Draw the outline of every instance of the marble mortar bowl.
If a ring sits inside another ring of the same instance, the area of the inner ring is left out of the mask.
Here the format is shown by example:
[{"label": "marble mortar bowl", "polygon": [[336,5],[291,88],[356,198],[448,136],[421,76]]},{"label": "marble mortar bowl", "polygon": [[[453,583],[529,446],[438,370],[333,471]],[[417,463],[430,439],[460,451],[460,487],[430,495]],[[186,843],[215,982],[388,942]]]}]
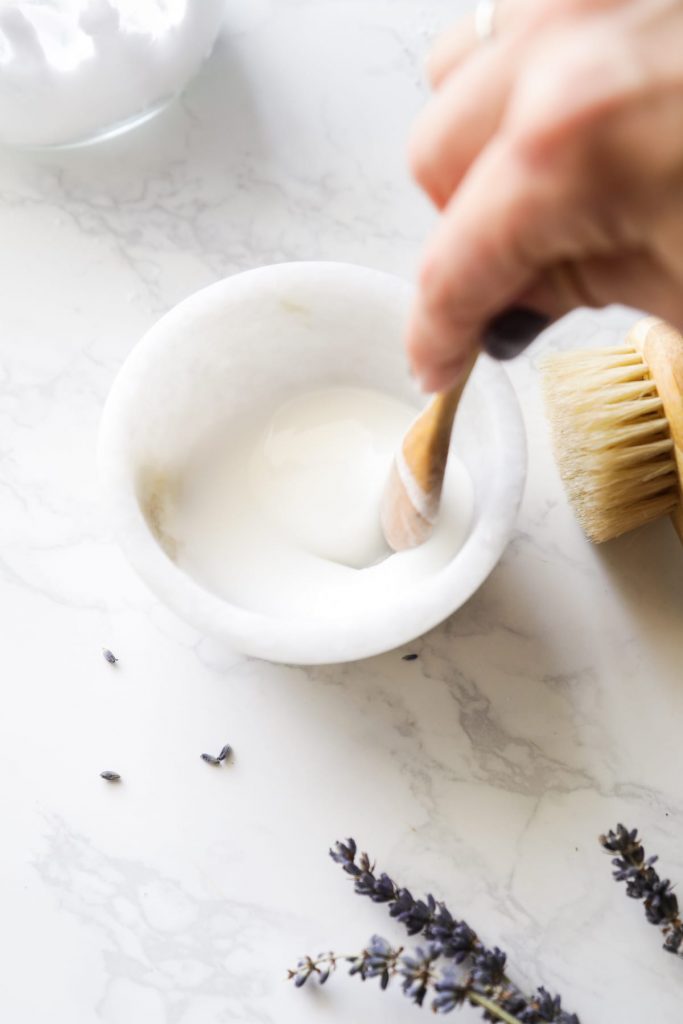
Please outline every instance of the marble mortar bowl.
[{"label": "marble mortar bowl", "polygon": [[402,340],[413,289],[405,281],[371,269],[338,263],[302,262],[269,266],[232,276],[194,294],[164,316],[135,347],[115,381],[105,407],[100,431],[99,467],[114,530],[130,562],[154,593],[183,619],[246,654],[278,662],[310,664],[350,661],[388,651],[421,635],[453,613],[476,591],[497,563],[511,534],[526,478],[526,444],[519,405],[504,370],[486,357],[481,357],[464,395],[455,428],[454,442],[475,484],[475,511],[466,543],[446,567],[407,592],[389,594],[383,605],[339,622],[270,615],[237,606],[206,590],[174,563],[172,547],[159,526],[159,510],[191,451],[217,424],[240,418],[256,405],[273,408],[296,392],[338,385],[374,388],[415,404],[417,394],[408,374]]}]

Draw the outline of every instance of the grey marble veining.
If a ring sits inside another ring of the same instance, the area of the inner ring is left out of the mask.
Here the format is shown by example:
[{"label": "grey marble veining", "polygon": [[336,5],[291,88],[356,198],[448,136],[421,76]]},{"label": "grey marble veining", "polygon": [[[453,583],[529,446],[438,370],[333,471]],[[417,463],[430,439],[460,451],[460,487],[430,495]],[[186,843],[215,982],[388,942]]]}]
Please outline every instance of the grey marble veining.
[{"label": "grey marble veining", "polygon": [[[531,471],[515,538],[492,577],[456,616],[411,647],[420,658],[403,663],[400,651],[357,664],[303,669],[244,660],[175,620],[136,580],[104,526],[93,465],[98,414],[115,373],[139,335],[174,302],[226,273],[275,260],[320,258],[356,261],[410,276],[433,214],[409,182],[404,159],[407,125],[425,97],[419,67],[430,36],[465,5],[390,0],[229,0],[226,33],[205,72],[180,103],[138,133],[89,151],[36,156],[6,152],[0,164],[2,294],[0,344],[0,597],[4,696],[0,730],[2,964],[0,1016],[14,1024],[274,1024],[409,1023],[421,1013],[400,996],[340,976],[325,989],[296,992],[282,978],[299,952],[359,948],[373,931],[401,937],[382,909],[354,897],[347,880],[325,855],[330,841],[350,833],[402,882],[443,897],[489,941],[507,949],[516,980],[559,990],[584,1022],[678,1021],[683,987],[680,964],[660,950],[657,933],[614,883],[595,836],[621,819],[640,828],[670,877],[683,880],[681,771],[683,574],[679,544],[665,522],[597,551],[584,541],[566,504],[553,464],[537,384],[541,349],[616,340],[633,317],[626,310],[576,314],[550,331],[539,347],[509,369],[526,416]],[[235,764],[215,771],[198,757],[228,741],[235,747]],[[110,787],[98,777],[104,767],[121,772],[123,784]],[[104,644],[121,658],[113,670],[100,655]]]}]

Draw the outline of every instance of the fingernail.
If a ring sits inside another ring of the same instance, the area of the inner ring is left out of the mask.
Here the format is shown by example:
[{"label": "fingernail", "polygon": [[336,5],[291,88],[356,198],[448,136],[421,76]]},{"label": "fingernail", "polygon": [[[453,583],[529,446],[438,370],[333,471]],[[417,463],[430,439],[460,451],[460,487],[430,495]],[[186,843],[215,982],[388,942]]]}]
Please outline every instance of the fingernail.
[{"label": "fingernail", "polygon": [[425,395],[432,394],[436,390],[433,384],[433,374],[429,372],[418,375],[415,379],[416,388],[421,394]]},{"label": "fingernail", "polygon": [[523,307],[515,307],[500,314],[490,321],[484,332],[482,342],[484,350],[495,359],[502,360],[511,359],[523,351],[550,323],[550,318],[531,309]]}]

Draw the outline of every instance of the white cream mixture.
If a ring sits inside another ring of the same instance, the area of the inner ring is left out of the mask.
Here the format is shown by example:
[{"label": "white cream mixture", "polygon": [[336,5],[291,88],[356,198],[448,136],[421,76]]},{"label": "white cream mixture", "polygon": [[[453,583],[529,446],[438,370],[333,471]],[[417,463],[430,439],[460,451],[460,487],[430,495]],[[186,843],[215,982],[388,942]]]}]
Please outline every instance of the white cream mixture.
[{"label": "white cream mixture", "polygon": [[194,455],[181,482],[176,501],[163,513],[163,532],[173,538],[177,565],[208,589],[245,608],[287,616],[307,613],[318,619],[339,618],[370,605],[439,571],[452,559],[466,537],[472,515],[473,489],[468,473],[453,453],[449,459],[439,520],[433,536],[421,547],[398,554],[389,552],[379,526],[379,501],[394,455],[417,409],[373,390],[332,387],[298,396],[277,409],[271,416],[215,433]]}]

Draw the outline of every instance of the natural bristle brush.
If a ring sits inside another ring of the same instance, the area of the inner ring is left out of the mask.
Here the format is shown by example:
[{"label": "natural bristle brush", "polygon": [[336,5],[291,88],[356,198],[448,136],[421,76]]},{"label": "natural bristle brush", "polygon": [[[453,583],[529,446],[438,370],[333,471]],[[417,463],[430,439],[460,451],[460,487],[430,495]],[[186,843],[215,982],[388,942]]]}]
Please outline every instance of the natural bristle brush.
[{"label": "natural bristle brush", "polygon": [[543,365],[543,384],[557,461],[563,481],[584,532],[594,542],[606,541],[669,514],[683,542],[683,336],[667,323],[654,318],[647,318],[633,326],[623,345],[595,350],[577,350],[548,356]]}]

